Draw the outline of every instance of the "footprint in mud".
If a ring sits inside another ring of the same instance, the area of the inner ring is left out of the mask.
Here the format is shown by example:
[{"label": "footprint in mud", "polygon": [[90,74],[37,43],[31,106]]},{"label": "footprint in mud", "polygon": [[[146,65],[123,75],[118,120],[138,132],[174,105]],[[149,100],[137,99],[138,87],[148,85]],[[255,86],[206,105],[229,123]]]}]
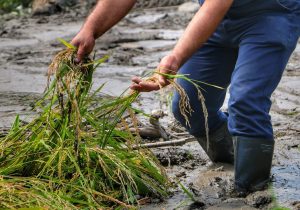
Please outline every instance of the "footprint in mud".
[{"label": "footprint in mud", "polygon": [[250,194],[244,198],[236,198],[232,197],[233,183],[233,179],[234,175],[233,170],[233,166],[226,164],[213,164],[209,170],[200,173],[195,181],[190,184],[190,188],[198,200],[206,201],[206,206],[211,206],[206,209],[213,210],[223,210],[230,209],[237,210],[244,209],[242,210],[265,209],[270,209],[273,200],[272,195],[268,190],[260,191],[255,192]]},{"label": "footprint in mud", "polygon": [[167,166],[182,165],[190,160],[193,160],[193,166],[189,165],[190,166],[183,165],[186,167],[191,167],[188,169],[192,169],[197,165],[196,163],[203,161],[197,157],[195,157],[195,154],[191,153],[189,150],[175,147],[176,148],[164,148],[156,149],[154,152],[157,158],[163,166]]},{"label": "footprint in mud", "polygon": [[195,180],[190,184],[190,188],[197,197],[201,200],[205,200],[207,205],[213,205],[220,202],[220,199],[225,200],[228,196],[232,188],[233,184],[233,166],[226,164],[221,165],[219,164],[214,164],[206,171],[201,172]]}]

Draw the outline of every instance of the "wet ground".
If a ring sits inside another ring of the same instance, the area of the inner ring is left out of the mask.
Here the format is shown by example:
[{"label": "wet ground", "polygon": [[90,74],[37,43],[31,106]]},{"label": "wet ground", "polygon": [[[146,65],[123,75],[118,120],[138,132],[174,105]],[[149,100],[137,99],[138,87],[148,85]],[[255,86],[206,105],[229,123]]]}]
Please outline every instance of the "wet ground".
[{"label": "wet ground", "polygon": [[[232,186],[233,173],[232,166],[224,165],[213,165],[196,142],[192,142],[180,147],[167,147],[153,150],[175,183],[179,181],[190,191],[194,194],[194,199],[198,202],[194,202],[178,188],[174,190],[174,195],[169,199],[163,202],[159,199],[149,200],[141,209],[270,209],[276,202],[280,205],[294,209],[300,209],[300,94],[300,43],[296,49],[289,63],[279,86],[272,97],[273,104],[271,113],[276,137],[276,146],[272,169],[273,179],[272,185],[268,190],[252,194],[245,198],[231,198],[230,193]],[[27,16],[18,18],[7,16],[0,18],[0,129],[6,128],[10,126],[16,114],[20,114],[22,119],[26,121],[35,113],[31,111],[35,101],[41,96],[46,86],[46,76],[47,68],[54,54],[63,48],[55,38],[63,38],[69,41],[80,28],[85,14],[78,9],[71,13],[48,16],[32,17]],[[197,6],[187,4],[179,6],[163,7],[147,9],[139,9],[132,12],[119,24],[97,41],[96,50],[97,57],[109,53],[111,57],[108,63],[101,66],[94,76],[95,88],[106,81],[105,92],[117,96],[129,86],[131,77],[135,75],[145,75],[156,67],[161,57],[169,52],[191,17]],[[168,93],[146,93],[141,96],[142,109],[149,113],[153,110],[163,109],[167,113]],[[177,136],[173,138],[182,138],[187,136],[183,131],[171,126],[171,117],[164,117],[161,122],[168,132]]]}]

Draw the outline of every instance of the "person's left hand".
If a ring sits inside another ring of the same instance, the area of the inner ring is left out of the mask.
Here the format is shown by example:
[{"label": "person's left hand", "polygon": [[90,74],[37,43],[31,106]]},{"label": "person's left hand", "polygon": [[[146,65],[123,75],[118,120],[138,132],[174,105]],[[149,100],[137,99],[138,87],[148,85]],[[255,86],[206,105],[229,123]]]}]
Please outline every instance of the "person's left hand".
[{"label": "person's left hand", "polygon": [[[141,92],[148,92],[156,90],[158,90],[163,87],[167,86],[169,83],[166,77],[160,74],[156,73],[152,79],[148,80],[142,80],[141,78],[137,77],[133,77],[132,80],[133,84],[129,87],[133,90],[135,90]],[[159,73],[175,75],[177,72],[179,68],[179,62],[176,56],[172,54],[169,55],[164,57],[161,61],[157,68],[157,70]]]}]

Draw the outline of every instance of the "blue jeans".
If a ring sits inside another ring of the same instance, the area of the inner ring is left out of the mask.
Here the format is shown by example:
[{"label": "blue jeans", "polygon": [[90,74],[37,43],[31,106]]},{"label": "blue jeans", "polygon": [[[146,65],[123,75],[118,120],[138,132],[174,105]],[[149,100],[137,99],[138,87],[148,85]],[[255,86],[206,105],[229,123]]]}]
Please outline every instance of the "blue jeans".
[{"label": "blue jeans", "polygon": [[[215,32],[210,38],[180,69],[179,74],[189,74],[191,78],[197,80],[223,87],[223,91],[206,85],[200,85],[204,90],[205,103],[208,110],[208,121],[210,133],[217,129],[226,121],[228,121],[228,128],[231,135],[236,136],[254,137],[273,140],[273,131],[269,112],[271,105],[270,97],[277,86],[291,54],[295,48],[300,32],[300,0],[235,0],[233,5]],[[193,86],[188,82],[179,79],[178,82],[186,91],[189,97],[191,105],[194,111],[190,117],[190,127],[186,126],[189,132],[196,137],[200,137],[205,135],[205,126],[203,112],[197,96],[197,92]],[[173,99],[172,107],[175,118],[185,126],[186,122],[180,113],[178,104],[180,97],[176,92]],[[221,112],[220,109],[224,102],[226,91],[230,84],[230,97],[228,107],[229,116]]]}]

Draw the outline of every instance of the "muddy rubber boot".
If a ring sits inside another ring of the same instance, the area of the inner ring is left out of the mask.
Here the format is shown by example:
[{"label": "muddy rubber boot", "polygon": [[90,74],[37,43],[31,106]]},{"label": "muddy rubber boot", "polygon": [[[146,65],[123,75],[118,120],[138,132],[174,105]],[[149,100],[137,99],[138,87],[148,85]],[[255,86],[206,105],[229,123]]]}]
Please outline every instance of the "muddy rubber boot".
[{"label": "muddy rubber boot", "polygon": [[228,130],[227,123],[224,123],[221,127],[209,135],[209,148],[207,148],[207,138],[205,137],[196,138],[206,153],[209,157],[211,161],[216,162],[228,163],[233,164],[234,162],[234,153],[232,136],[230,134]]},{"label": "muddy rubber boot", "polygon": [[241,195],[260,190],[263,190],[267,185],[270,180],[270,173],[272,162],[273,153],[274,147],[274,140],[261,139],[257,138],[237,137],[233,137],[234,142],[235,154],[235,162],[234,166],[235,174],[235,191]]}]

